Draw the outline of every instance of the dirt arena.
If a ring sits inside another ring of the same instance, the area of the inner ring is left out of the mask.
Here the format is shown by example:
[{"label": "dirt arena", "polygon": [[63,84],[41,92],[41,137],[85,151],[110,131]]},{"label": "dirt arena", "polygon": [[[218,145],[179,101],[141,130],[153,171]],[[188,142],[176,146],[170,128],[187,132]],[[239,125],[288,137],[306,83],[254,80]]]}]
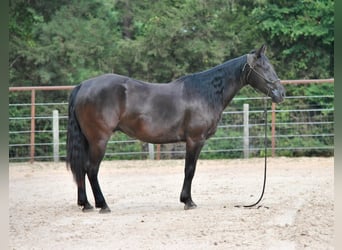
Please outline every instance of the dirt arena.
[{"label": "dirt arena", "polygon": [[[103,162],[99,176],[101,187],[112,212],[108,214],[99,214],[97,209],[84,214],[76,204],[76,186],[72,178],[71,172],[67,171],[64,163],[10,164],[9,169],[9,249],[242,249],[334,249],[334,158],[269,158],[268,169],[266,192],[259,208],[249,209],[233,207],[236,205],[252,203],[258,199],[262,188],[263,166],[263,159],[199,161],[193,184],[193,199],[199,205],[197,209],[185,211],[179,199],[183,178],[183,161],[177,160],[149,161],[119,161]],[[94,205],[92,193],[88,185],[88,199]]]}]

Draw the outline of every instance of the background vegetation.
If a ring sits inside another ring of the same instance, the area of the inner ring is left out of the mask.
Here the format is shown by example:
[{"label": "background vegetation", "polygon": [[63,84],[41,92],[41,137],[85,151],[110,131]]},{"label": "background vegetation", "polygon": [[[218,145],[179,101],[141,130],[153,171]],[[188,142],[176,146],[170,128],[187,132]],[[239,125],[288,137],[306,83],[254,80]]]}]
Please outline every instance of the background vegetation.
[{"label": "background vegetation", "polygon": [[[245,54],[264,43],[268,45],[268,55],[281,79],[326,78],[333,77],[334,61],[334,0],[167,0],[149,1],[127,0],[10,0],[10,21],[9,25],[10,43],[9,68],[11,86],[68,85],[75,85],[88,78],[104,73],[112,72],[151,82],[168,82],[185,74],[205,70],[226,60]],[[287,95],[291,95],[313,91],[318,95],[333,94],[333,87],[328,85],[321,87],[313,86],[308,88],[303,86],[288,88]],[[53,95],[39,95],[37,102],[56,100],[67,100],[67,93],[62,91]],[[23,102],[30,97],[22,93],[10,93],[10,103]],[[10,124],[10,130],[22,130],[26,125],[24,121],[19,120]],[[10,117],[24,115],[25,108],[14,107],[10,109]],[[21,136],[11,135],[11,143],[27,140]],[[239,95],[251,96],[252,91],[245,88]],[[50,124],[40,124],[45,130]],[[321,105],[316,101],[311,105]],[[41,139],[48,142],[51,138]]]}]

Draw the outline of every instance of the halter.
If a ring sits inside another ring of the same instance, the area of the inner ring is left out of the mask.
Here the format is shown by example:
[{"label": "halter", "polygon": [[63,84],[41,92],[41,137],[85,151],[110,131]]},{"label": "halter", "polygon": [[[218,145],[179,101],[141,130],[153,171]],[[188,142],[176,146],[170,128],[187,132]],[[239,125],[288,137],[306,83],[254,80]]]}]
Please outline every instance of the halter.
[{"label": "halter", "polygon": [[243,67],[242,72],[244,72],[247,65],[248,65],[251,70],[247,73],[246,82],[248,82],[248,79],[252,71],[255,73],[266,82],[269,83],[273,84],[281,80],[278,78],[272,81],[268,79],[267,79],[262,75],[253,68],[255,67],[253,67],[247,62],[246,62]]}]

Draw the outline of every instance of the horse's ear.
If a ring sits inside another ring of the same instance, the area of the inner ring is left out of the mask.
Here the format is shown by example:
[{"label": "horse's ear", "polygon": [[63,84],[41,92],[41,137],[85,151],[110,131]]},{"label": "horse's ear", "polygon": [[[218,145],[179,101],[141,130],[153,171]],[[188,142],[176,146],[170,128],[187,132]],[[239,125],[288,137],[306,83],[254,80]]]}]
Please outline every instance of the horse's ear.
[{"label": "horse's ear", "polygon": [[264,55],[266,52],[266,45],[264,44],[260,47],[261,48],[257,50],[256,53],[256,54],[258,58],[262,56],[260,55]]},{"label": "horse's ear", "polygon": [[264,43],[260,48],[256,50],[252,50],[247,56],[247,61],[250,65],[254,65],[255,61],[263,55],[265,54],[266,50],[266,46]]}]

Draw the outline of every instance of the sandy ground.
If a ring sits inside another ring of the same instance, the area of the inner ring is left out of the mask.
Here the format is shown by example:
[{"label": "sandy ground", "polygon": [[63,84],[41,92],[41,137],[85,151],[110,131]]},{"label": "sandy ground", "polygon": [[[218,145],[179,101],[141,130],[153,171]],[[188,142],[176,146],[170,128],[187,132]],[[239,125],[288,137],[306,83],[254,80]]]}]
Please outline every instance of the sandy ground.
[{"label": "sandy ground", "polygon": [[[112,212],[108,214],[99,214],[97,209],[84,214],[76,204],[76,186],[69,171],[67,171],[64,163],[9,164],[9,236],[9,249],[287,249],[333,249],[334,227],[334,158],[275,158],[268,160],[268,177],[265,195],[259,208],[249,209],[233,207],[239,204],[248,204],[257,200],[261,192],[263,172],[263,159],[206,161],[200,159],[193,183],[193,198],[199,208],[192,210],[183,211],[183,204],[178,201],[183,179],[183,160],[146,161],[121,161],[103,162],[99,176],[101,187]],[[88,199],[94,205],[91,191],[88,185]]]}]

